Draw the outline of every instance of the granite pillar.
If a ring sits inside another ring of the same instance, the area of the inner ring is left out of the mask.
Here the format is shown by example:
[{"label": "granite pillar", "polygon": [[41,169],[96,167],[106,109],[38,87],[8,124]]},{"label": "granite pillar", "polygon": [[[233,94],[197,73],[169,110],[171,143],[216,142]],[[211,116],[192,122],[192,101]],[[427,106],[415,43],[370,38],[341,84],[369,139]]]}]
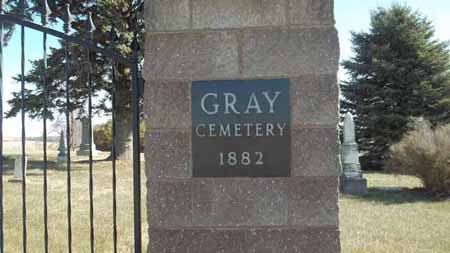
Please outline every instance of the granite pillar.
[{"label": "granite pillar", "polygon": [[[146,161],[148,222],[150,243],[148,248],[150,253],[169,252],[205,253],[212,252],[243,252],[340,252],[338,217],[338,184],[340,173],[339,148],[337,125],[339,120],[337,75],[339,54],[338,36],[334,25],[333,0],[273,0],[269,1],[253,0],[155,0],[146,2],[146,24],[147,30],[144,75],[146,82],[144,101],[144,110],[147,126],[145,149]],[[194,177],[192,151],[192,82],[218,80],[262,80],[289,79],[290,108],[289,177]]]}]

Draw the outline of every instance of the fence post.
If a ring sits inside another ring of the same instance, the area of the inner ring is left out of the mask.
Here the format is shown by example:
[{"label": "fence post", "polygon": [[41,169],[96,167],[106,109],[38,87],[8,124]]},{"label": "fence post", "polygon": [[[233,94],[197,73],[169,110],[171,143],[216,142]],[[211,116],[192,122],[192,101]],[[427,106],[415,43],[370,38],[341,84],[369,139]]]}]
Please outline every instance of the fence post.
[{"label": "fence post", "polygon": [[[22,181],[22,232],[23,248],[23,252],[26,253],[27,251],[27,216],[26,185],[26,140],[25,117],[25,61],[25,26],[21,24],[21,92],[21,123],[22,133],[21,137],[22,145],[22,175],[25,177]],[[25,21],[26,15],[27,3],[25,0],[20,0],[19,6],[20,8],[20,18]]]},{"label": "fence post", "polygon": [[139,47],[137,39],[137,35],[135,31],[133,42],[131,47],[133,51],[132,62],[132,111],[133,145],[133,177],[134,199],[134,227],[135,253],[140,253],[142,249],[142,244],[141,211],[141,194],[140,190],[141,184],[140,167],[140,124],[139,101],[139,80],[138,57],[138,53]]},{"label": "fence post", "polygon": [[[44,68],[42,76],[42,80],[44,88],[44,96],[43,100],[44,104],[43,115],[43,149],[44,171],[44,181],[43,185],[44,199],[44,252],[47,253],[49,252],[48,245],[48,237],[49,239],[48,230],[48,182],[47,177],[48,167],[47,144],[47,128],[48,106],[48,95],[47,74],[47,70],[48,66],[47,61],[47,33],[43,31],[43,56]],[[52,13],[50,8],[48,5],[47,0],[43,0],[42,17],[42,26],[46,27],[48,23],[49,17]]]},{"label": "fence post", "polygon": [[[3,229],[3,23],[4,22],[0,21],[0,253],[4,252]],[[0,0],[0,15],[4,14],[3,13],[4,0]]]},{"label": "fence post", "polygon": [[[70,67],[69,48],[69,41],[66,39],[64,42],[64,50],[65,58],[64,75],[65,75],[64,79],[66,87],[65,95],[66,97],[66,106],[65,110],[66,118],[66,137],[67,147],[69,147],[67,151],[67,161],[66,159],[67,167],[67,227],[68,225],[67,232],[68,253],[72,253],[72,213],[71,209],[72,205],[71,198],[71,154],[70,147],[71,143],[70,124],[70,88],[69,71]],[[68,35],[71,29],[71,25],[73,21],[73,17],[70,11],[70,4],[66,4],[64,19],[64,24],[63,28],[66,35]]]}]

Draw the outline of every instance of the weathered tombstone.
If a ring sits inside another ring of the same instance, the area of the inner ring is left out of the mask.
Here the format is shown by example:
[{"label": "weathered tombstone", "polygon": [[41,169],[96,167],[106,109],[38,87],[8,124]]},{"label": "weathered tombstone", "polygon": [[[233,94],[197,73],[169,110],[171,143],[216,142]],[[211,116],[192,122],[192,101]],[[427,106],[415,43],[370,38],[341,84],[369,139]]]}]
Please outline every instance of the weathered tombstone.
[{"label": "weathered tombstone", "polygon": [[333,0],[283,0],[261,1],[237,0],[155,0],[146,2],[146,57],[144,73],[146,80],[144,110],[147,117],[146,150],[146,169],[148,193],[149,252],[230,252],[234,253],[263,252],[340,252],[338,221],[338,184],[340,172],[338,130],[338,87],[336,78],[339,55],[338,39],[333,16]]},{"label": "weathered tombstone", "polygon": [[[77,153],[78,156],[88,156],[90,151],[89,147],[90,143],[91,134],[89,131],[89,118],[86,116],[84,116],[80,118],[81,124],[81,142],[78,150]],[[92,150],[94,156],[96,153],[96,147],[93,140],[92,141]]]},{"label": "weathered tombstone", "polygon": [[63,163],[67,161],[67,157],[66,146],[64,135],[64,131],[61,131],[60,138],[59,146],[58,149],[58,153],[57,160],[59,163]]},{"label": "weathered tombstone", "polygon": [[342,152],[343,172],[341,185],[341,189],[343,193],[359,195],[366,194],[367,192],[367,181],[362,177],[361,168],[359,160],[359,153],[358,146],[356,142],[355,133],[355,129],[354,120],[352,114],[348,112],[345,116],[343,129],[344,133],[344,140],[342,146]]},{"label": "weathered tombstone", "polygon": [[76,117],[79,113],[80,112],[76,111],[70,114],[71,122],[70,127],[71,125],[71,132],[70,130],[71,138],[71,147],[69,147],[73,150],[78,150],[80,146],[81,142],[82,134],[82,127],[81,120]]},{"label": "weathered tombstone", "polygon": [[14,170],[14,177],[12,181],[21,182],[26,179],[27,163],[28,165],[27,160],[28,162],[26,155],[24,160],[25,168],[25,174],[24,176],[22,168],[23,160],[23,156],[21,155],[17,155],[15,159]]}]

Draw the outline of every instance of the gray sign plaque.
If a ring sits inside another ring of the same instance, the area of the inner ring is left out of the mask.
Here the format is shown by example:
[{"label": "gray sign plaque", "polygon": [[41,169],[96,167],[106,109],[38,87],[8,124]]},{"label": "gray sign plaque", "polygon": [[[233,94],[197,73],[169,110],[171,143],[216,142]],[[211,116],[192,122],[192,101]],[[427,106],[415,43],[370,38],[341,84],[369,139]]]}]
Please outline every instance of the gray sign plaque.
[{"label": "gray sign plaque", "polygon": [[289,80],[285,79],[277,79],[275,80],[241,80],[219,81],[195,81],[192,85],[192,145],[193,177],[288,177],[290,173],[291,142]]}]

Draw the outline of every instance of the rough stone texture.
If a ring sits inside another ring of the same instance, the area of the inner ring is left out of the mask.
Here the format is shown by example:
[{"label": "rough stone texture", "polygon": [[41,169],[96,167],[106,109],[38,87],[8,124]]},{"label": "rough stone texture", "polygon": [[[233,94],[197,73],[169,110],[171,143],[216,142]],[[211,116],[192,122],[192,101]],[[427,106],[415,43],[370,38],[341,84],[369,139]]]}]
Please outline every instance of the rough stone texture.
[{"label": "rough stone texture", "polygon": [[284,25],[286,22],[286,0],[248,0],[244,1],[240,0],[192,0],[193,29],[210,28],[232,28],[262,26],[275,26]]},{"label": "rough stone texture", "polygon": [[178,226],[189,227],[218,227],[265,226],[277,226],[290,225],[298,227],[338,226],[337,212],[338,208],[336,201],[338,192],[338,183],[335,177],[318,177],[312,178],[296,177],[289,179],[248,179],[244,178],[238,179],[213,179],[165,181],[149,181],[148,186],[152,193],[149,197],[149,225],[168,227]]},{"label": "rough stone texture", "polygon": [[[147,19],[146,56],[144,75],[146,80],[144,113],[147,119],[146,150],[146,169],[148,193],[149,252],[204,253],[228,252],[233,253],[340,252],[338,221],[338,184],[340,169],[337,123],[338,119],[338,89],[336,78],[339,56],[338,38],[334,24],[333,0],[156,0],[146,2]],[[192,178],[190,96],[191,82],[198,80],[262,79],[288,78],[291,85],[291,178]]]},{"label": "rough stone texture", "polygon": [[339,89],[337,83],[336,75],[328,75],[318,76],[309,75],[296,78],[290,80],[291,86],[292,119],[292,127],[293,129],[311,125],[318,125],[335,126],[339,121],[338,105],[339,103]]},{"label": "rough stone texture", "polygon": [[192,224],[191,220],[192,218],[192,201],[191,186],[190,182],[166,182],[148,181],[147,187],[152,194],[149,194],[148,199],[149,220],[148,222],[151,227],[153,225],[158,226],[162,225],[167,226],[188,226]]},{"label": "rough stone texture", "polygon": [[261,229],[256,227],[252,227],[239,230],[203,229],[178,229],[174,230],[157,228],[150,230],[150,241],[153,241],[149,248],[149,253],[160,252],[193,253],[215,253],[219,252],[228,253],[293,253],[297,252],[308,253],[323,253],[338,252],[340,247],[339,236],[339,232],[333,228],[309,229],[302,229],[281,227],[277,227]]},{"label": "rough stone texture", "polygon": [[192,176],[191,155],[191,132],[175,131],[156,131],[148,130],[146,134],[145,143],[145,150],[146,170],[148,178],[188,178]]},{"label": "rough stone texture", "polygon": [[189,81],[148,81],[145,91],[144,101],[146,122],[146,129],[179,129],[183,130],[191,128],[191,119],[190,112],[191,104],[190,100],[191,86]]},{"label": "rough stone texture", "polygon": [[238,0],[223,0],[219,1],[213,0],[155,0],[146,5],[146,19],[148,31],[152,32],[161,31],[177,31],[195,29],[213,29],[230,28],[253,27],[284,27],[288,24],[295,25],[334,25],[333,8],[333,0],[248,0],[244,1]]},{"label": "rough stone texture", "polygon": [[321,229],[309,229],[305,230],[292,228],[289,229],[285,228],[281,229],[273,228],[272,229],[258,230],[251,230],[247,232],[246,237],[247,241],[249,242],[244,252],[259,253],[294,253],[298,252],[307,253],[323,253],[338,252],[340,247],[339,234],[334,228],[329,229],[325,228]]},{"label": "rough stone texture", "polygon": [[294,77],[306,74],[336,74],[338,69],[339,51],[337,32],[334,28],[311,28],[280,30],[281,29],[247,30],[242,33],[242,68],[243,76],[248,77],[258,77],[283,76]]},{"label": "rough stone texture", "polygon": [[193,223],[197,226],[213,226],[217,227],[226,226],[244,226],[267,225],[282,225],[287,223],[288,207],[288,203],[287,186],[283,180],[267,179],[225,179],[203,180],[196,182],[193,186]]},{"label": "rough stone texture", "polygon": [[215,32],[175,33],[153,34],[148,34],[146,43],[148,46],[146,52],[146,58],[151,59],[146,65],[146,76],[147,80],[154,79],[161,79],[174,80],[174,79],[193,80],[227,79],[239,76],[238,41],[236,32],[217,31]]},{"label": "rough stone texture", "polygon": [[323,226],[338,227],[338,207],[337,203],[338,193],[338,183],[335,177],[320,177],[312,179],[291,180],[289,183],[289,224],[296,226],[319,227]]},{"label": "rough stone texture", "polygon": [[301,129],[292,129],[292,163],[291,176],[333,176],[338,177],[340,173],[339,151],[338,134],[336,127],[332,128],[323,128]]},{"label": "rough stone texture", "polygon": [[333,0],[288,0],[288,10],[289,22],[290,24],[313,25],[330,24],[334,24],[333,9],[334,11]]},{"label": "rough stone texture", "polygon": [[243,249],[243,243],[245,240],[246,231],[234,230],[200,229],[184,229],[182,230],[178,229],[174,230],[154,228],[156,229],[150,229],[149,236],[150,240],[156,242],[151,244],[148,249],[149,253],[171,252],[176,253],[218,253],[216,252],[230,253],[245,252]]},{"label": "rough stone texture", "polygon": [[146,4],[146,26],[149,31],[167,31],[187,29],[190,27],[190,11],[189,4],[190,0],[153,0],[150,4]]}]

